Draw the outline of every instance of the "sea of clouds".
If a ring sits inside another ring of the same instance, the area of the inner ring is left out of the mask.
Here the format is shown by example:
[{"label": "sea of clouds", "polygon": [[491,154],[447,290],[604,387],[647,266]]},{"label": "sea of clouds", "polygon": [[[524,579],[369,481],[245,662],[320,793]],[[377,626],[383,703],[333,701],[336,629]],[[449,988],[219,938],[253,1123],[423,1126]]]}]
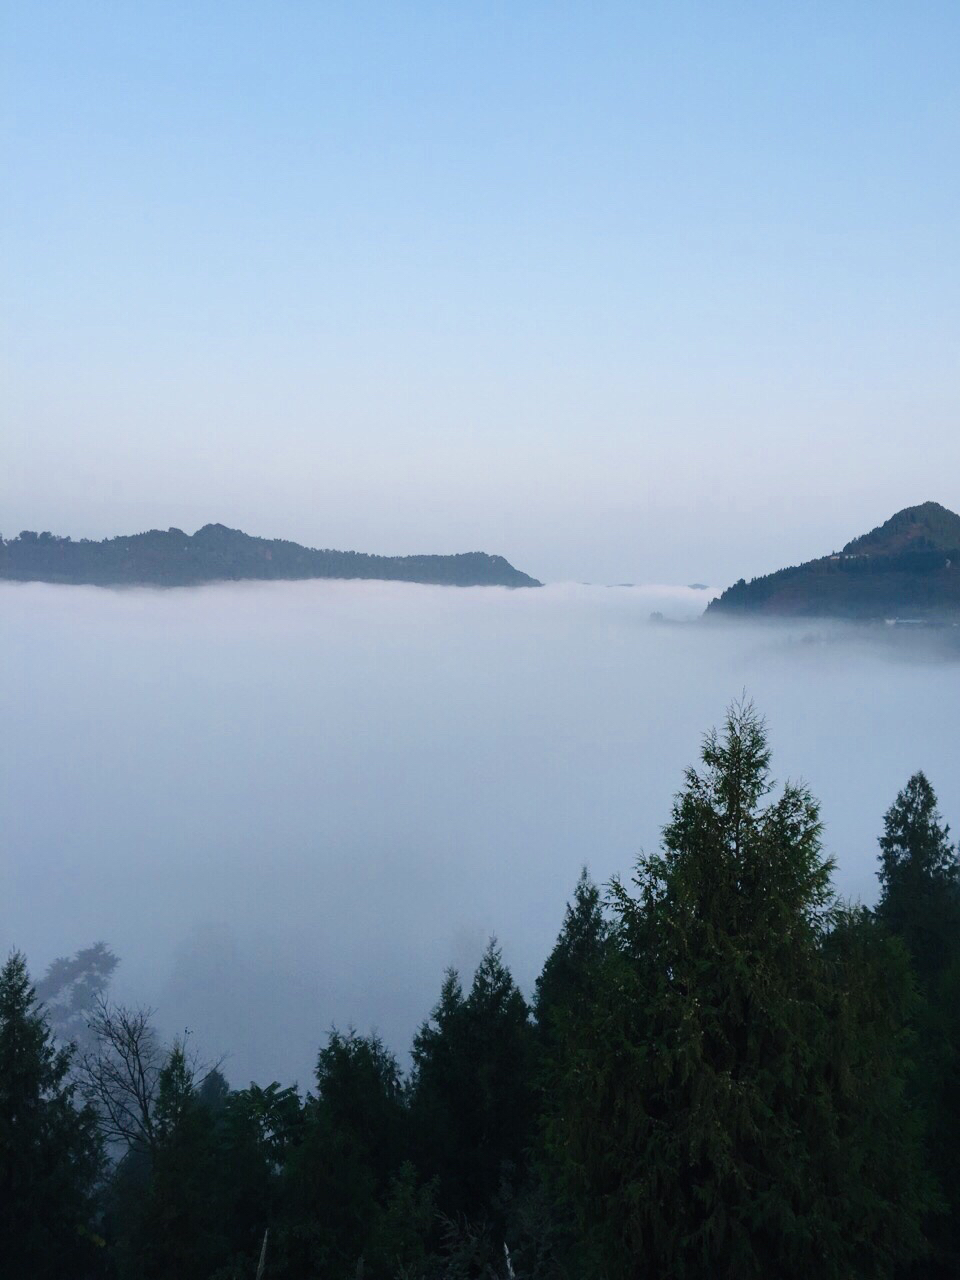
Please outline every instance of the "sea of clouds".
[{"label": "sea of clouds", "polygon": [[872,902],[881,816],[911,772],[923,767],[938,790],[945,815],[960,825],[960,660],[945,638],[823,624],[719,625],[697,619],[711,593],[686,588],[559,585],[532,591],[313,581],[154,591],[0,584],[0,947],[21,947],[38,975],[53,958],[103,938],[122,957],[114,992],[128,1001],[151,1004],[167,1034],[188,1029],[205,1055],[225,1054],[230,1081],[309,1080],[318,1045],[332,1024],[378,1030],[401,1054],[436,998],[445,965],[470,971],[491,932],[528,992],[554,937],[582,864],[603,882],[655,846],[686,766],[695,762],[702,734],[745,689],[768,719],[777,778],[803,779],[822,801],[826,841],[842,893]]}]

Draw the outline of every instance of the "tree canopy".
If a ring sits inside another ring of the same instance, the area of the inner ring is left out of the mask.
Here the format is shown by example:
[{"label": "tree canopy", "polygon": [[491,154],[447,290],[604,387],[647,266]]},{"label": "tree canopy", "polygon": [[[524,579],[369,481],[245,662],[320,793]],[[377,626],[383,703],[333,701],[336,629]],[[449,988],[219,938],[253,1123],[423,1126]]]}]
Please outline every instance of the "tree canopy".
[{"label": "tree canopy", "polygon": [[0,974],[0,1272],[14,1280],[256,1280],[304,1280],[566,1280],[585,1275],[604,1280],[801,1280],[948,1280],[960,1274],[960,930],[958,854],[925,774],[914,774],[885,815],[879,853],[880,899],[875,910],[843,903],[835,893],[816,800],[803,785],[774,786],[767,728],[750,703],[741,703],[703,740],[700,763],[687,771],[658,848],[603,890],[582,873],[528,1002],[492,938],[472,975],[446,972],[435,1007],[416,1033],[407,1067],[377,1035],[333,1028],[320,1048],[310,1091],[275,1082],[232,1089],[219,1068],[200,1065],[183,1041],[165,1042],[150,1010],[111,1003],[106,987],[116,962],[103,943],[56,962],[42,981],[49,1008],[36,999],[22,955],[13,954]]}]

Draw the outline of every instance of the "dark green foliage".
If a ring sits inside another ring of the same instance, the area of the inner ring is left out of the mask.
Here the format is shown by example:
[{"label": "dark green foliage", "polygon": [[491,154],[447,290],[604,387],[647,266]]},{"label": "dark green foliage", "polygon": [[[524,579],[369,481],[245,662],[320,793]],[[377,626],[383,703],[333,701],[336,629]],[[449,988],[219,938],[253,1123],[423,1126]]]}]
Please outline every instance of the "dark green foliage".
[{"label": "dark green foliage", "polygon": [[516,1181],[525,1160],[534,1121],[533,1036],[526,1003],[503,962],[499,948],[491,941],[476,971],[469,994],[465,998],[455,973],[448,972],[437,1007],[415,1038],[412,1119],[420,1153],[419,1165],[427,1177],[438,1176],[440,1208],[451,1217],[463,1214],[472,1220],[492,1209],[504,1175]]},{"label": "dark green foliage", "polygon": [[246,1089],[231,1093],[227,1099],[226,1124],[236,1126],[246,1133],[253,1135],[269,1167],[276,1171],[281,1170],[302,1136],[304,1116],[299,1096],[294,1086],[281,1087],[276,1081],[265,1088],[252,1084]]},{"label": "dark green foliage", "polygon": [[370,1168],[379,1191],[401,1163],[405,1131],[405,1120],[401,1074],[397,1060],[376,1035],[364,1037],[352,1032],[346,1035],[334,1031],[318,1056],[316,1105],[334,1128],[350,1136]]},{"label": "dark green foliage", "polygon": [[544,1148],[563,1121],[564,1083],[585,1041],[594,1033],[592,1022],[612,944],[611,928],[603,910],[600,892],[584,869],[568,904],[559,936],[536,982],[534,1005],[537,1039],[536,1081],[538,1088],[539,1127],[534,1160],[525,1186],[515,1201],[511,1237],[526,1274],[537,1277],[557,1275],[560,1258],[576,1264],[575,1210],[553,1159],[546,1158]]},{"label": "dark green foliage", "polygon": [[218,1070],[209,1071],[198,1083],[182,1045],[174,1044],[159,1074],[155,1113],[155,1139],[149,1148],[134,1144],[116,1167],[108,1194],[106,1222],[120,1280],[174,1280],[207,1280],[225,1268],[229,1277],[250,1275],[265,1227],[276,1218],[279,1201],[273,1122],[290,1093],[271,1086],[270,1090],[231,1092]]},{"label": "dark green foliage", "polygon": [[533,1008],[538,1030],[543,1041],[551,1041],[553,1029],[559,1021],[584,1013],[593,1001],[596,976],[607,952],[610,935],[609,926],[604,916],[598,887],[592,882],[585,868],[575,888],[573,900],[567,907],[561,931],[537,981]]},{"label": "dark green foliage", "polygon": [[[837,1014],[839,997],[857,986],[848,973],[840,980],[823,947],[838,914],[830,889],[830,863],[821,856],[818,806],[804,789],[787,785],[778,801],[767,805],[769,751],[762,723],[749,706],[731,712],[723,736],[708,735],[703,748],[704,771],[690,771],[664,834],[664,853],[640,860],[633,893],[614,882],[617,940],[588,1032],[569,1048],[570,1060],[550,1143],[580,1212],[586,1265],[609,1277],[798,1277],[812,1270],[825,1277],[891,1274],[894,1260],[911,1257],[918,1247],[917,1203],[891,1197],[885,1179],[842,1148],[851,1142],[858,1151],[874,1143],[886,1107],[899,1116],[896,1013],[874,1032],[888,1048],[892,1082],[883,1077],[876,1096],[860,1097],[847,1064],[856,1060],[856,1047]],[[915,1148],[907,1120],[892,1130],[884,1155],[913,1174]],[[874,1207],[872,1216],[860,1221],[861,1201]],[[860,1015],[851,1010],[844,1018],[853,1029]]]},{"label": "dark green foliage", "polygon": [[[104,947],[52,966],[46,991],[69,1027],[89,1008],[90,1044],[74,1068],[98,1113],[80,1107],[68,1078],[71,1050],[57,1051],[18,955],[0,975],[0,1275],[17,1280],[254,1280],[265,1232],[270,1232],[264,1280],[660,1280],[953,1280],[960,1267],[960,871],[930,783],[915,774],[886,815],[881,843],[881,899],[876,912],[845,907],[833,896],[816,803],[804,788],[789,785],[773,798],[765,727],[750,706],[738,706],[704,743],[702,768],[688,772],[657,855],[641,858],[631,885],[613,881],[607,906],[584,871],[536,985],[532,1014],[492,940],[466,992],[450,970],[434,1011],[415,1037],[409,1079],[379,1037],[333,1031],[318,1057],[314,1095],[273,1084],[232,1091],[219,1071],[197,1069],[180,1043],[165,1048],[145,1011],[108,1006],[101,993],[115,961]],[[115,1162],[102,1182],[96,1119]]]},{"label": "dark green foliage", "polygon": [[149,1280],[206,1280],[228,1250],[217,1178],[216,1120],[212,1111],[200,1101],[183,1047],[175,1044],[160,1074],[156,1119],[157,1139],[150,1158],[147,1180],[136,1205],[134,1221],[122,1246],[130,1278],[138,1274]]},{"label": "dark green foliage", "polygon": [[[266,1089],[254,1087],[229,1094],[217,1116],[215,1165],[213,1173],[229,1268],[224,1262],[223,1280],[253,1276],[265,1229],[273,1228],[273,1250],[276,1255],[276,1228],[282,1213],[281,1170],[300,1135],[302,1122],[301,1103],[294,1089],[273,1084]],[[203,1085],[199,1091],[201,1099],[206,1089]]]},{"label": "dark green foliage", "polygon": [[908,954],[871,913],[862,908],[840,910],[823,948],[831,976],[831,1002],[827,1009],[828,1049],[826,1070],[836,1111],[836,1144],[828,1154],[833,1166],[829,1172],[842,1203],[844,1242],[853,1275],[897,1275],[918,1259],[922,1272],[929,1266],[929,1249],[922,1230],[925,1217],[938,1203],[935,1181],[922,1161],[922,1115],[907,1097],[918,1047],[913,1029],[920,1005]]},{"label": "dark green foliage", "polygon": [[923,773],[913,775],[884,817],[884,831],[879,841],[881,896],[876,915],[907,947],[923,998],[915,1013],[914,1022],[920,1046],[912,1084],[926,1119],[929,1166],[939,1182],[944,1204],[928,1225],[935,1251],[927,1273],[946,1277],[960,1274],[960,1075],[960,860],[938,811],[936,794]]},{"label": "dark green foliage", "polygon": [[98,1273],[102,1249],[96,1231],[94,1198],[101,1166],[101,1152],[93,1112],[75,1104],[74,1085],[69,1081],[70,1051],[55,1047],[50,1029],[36,1002],[23,957],[15,952],[0,971],[0,1272],[6,1280],[58,1280],[67,1275],[80,1280]]},{"label": "dark green foliage", "polygon": [[709,616],[756,614],[835,617],[861,619],[955,620],[960,613],[960,516],[931,501],[899,512],[879,528],[848,543],[841,552],[755,578],[748,583],[741,579],[708,605]]},{"label": "dark green foliage", "polygon": [[23,531],[16,539],[0,542],[0,579],[105,585],[140,583],[163,586],[186,585],[219,580],[341,578],[379,579],[467,586],[498,585],[513,587],[540,586],[539,582],[511,566],[503,557],[474,552],[455,555],[419,555],[390,557],[326,549],[317,550],[284,540],[253,537],[219,524],[208,524],[191,536],[178,529],[157,530],[95,542]]},{"label": "dark green foliage", "polygon": [[949,828],[941,821],[934,792],[922,771],[912,776],[884,817],[884,834],[880,837],[881,863],[879,874],[882,890],[876,913],[906,943],[921,982],[929,989],[960,952],[960,862],[949,840]]},{"label": "dark green foliage", "polygon": [[398,1062],[376,1036],[365,1037],[333,1031],[317,1062],[317,1095],[306,1102],[301,1140],[291,1152],[284,1173],[284,1223],[280,1247],[286,1274],[352,1278],[378,1220],[380,1204],[389,1195],[392,1177],[399,1169],[403,1159],[406,1114]]},{"label": "dark green foliage", "polygon": [[935,1267],[928,1268],[928,1277],[960,1277],[960,958],[956,958],[942,975],[934,998],[927,1000],[920,1028],[923,1049],[918,1076],[921,1099],[927,1118],[927,1143],[930,1168],[938,1181],[942,1199],[940,1210],[930,1223],[929,1232],[933,1242]]},{"label": "dark green foliage", "polygon": [[371,1277],[392,1280],[396,1277],[420,1278],[435,1270],[438,1260],[430,1248],[437,1234],[436,1181],[421,1183],[412,1162],[406,1161],[390,1181],[382,1208],[376,1217],[365,1255],[365,1273]]}]

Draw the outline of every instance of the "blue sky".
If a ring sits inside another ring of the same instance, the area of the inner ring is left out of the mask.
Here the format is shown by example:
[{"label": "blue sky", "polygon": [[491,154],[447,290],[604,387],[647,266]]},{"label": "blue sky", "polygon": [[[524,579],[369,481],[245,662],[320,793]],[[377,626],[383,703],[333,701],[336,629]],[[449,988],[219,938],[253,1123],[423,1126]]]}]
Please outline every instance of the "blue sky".
[{"label": "blue sky", "polygon": [[490,549],[545,579],[726,581],[829,550],[906,504],[932,497],[960,509],[960,11],[955,4],[551,4],[91,3],[8,5],[2,36],[3,303],[0,531],[40,527],[87,536],[216,520],[309,543],[390,552]]}]

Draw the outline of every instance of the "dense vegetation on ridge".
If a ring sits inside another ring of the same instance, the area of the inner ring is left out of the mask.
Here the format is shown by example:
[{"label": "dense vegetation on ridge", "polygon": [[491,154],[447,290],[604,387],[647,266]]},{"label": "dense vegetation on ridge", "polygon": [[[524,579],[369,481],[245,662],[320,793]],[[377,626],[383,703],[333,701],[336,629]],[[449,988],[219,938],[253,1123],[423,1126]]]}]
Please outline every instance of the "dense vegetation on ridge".
[{"label": "dense vegetation on ridge", "polygon": [[254,537],[218,524],[208,524],[191,536],[178,529],[156,530],[99,541],[69,539],[44,532],[23,531],[14,539],[0,541],[0,579],[95,585],[124,585],[182,586],[222,580],[335,578],[391,580],[443,585],[528,587],[542,585],[500,557],[478,552],[450,555],[383,556],[332,550],[315,550],[285,540]]},{"label": "dense vegetation on ridge", "polygon": [[708,605],[707,616],[770,615],[815,616],[860,619],[893,619],[931,621],[960,621],[960,517],[937,503],[929,502],[902,510],[874,530],[847,543],[840,552],[747,581],[740,580]]},{"label": "dense vegetation on ridge", "polygon": [[789,785],[773,796],[765,726],[748,704],[732,708],[723,731],[705,737],[700,768],[689,770],[656,854],[640,858],[630,882],[614,881],[605,900],[584,872],[528,1004],[492,941],[467,987],[449,971],[436,1006],[415,1037],[409,1074],[379,1038],[334,1030],[318,1054],[315,1081],[306,1095],[277,1083],[231,1090],[217,1068],[199,1066],[184,1043],[162,1044],[146,1011],[118,1007],[106,997],[115,959],[102,944],[55,964],[33,989],[23,956],[14,952],[0,973],[0,1274],[9,1280],[461,1280],[810,1280],[944,1280],[960,1275],[960,860],[925,775],[914,774],[884,817],[879,859],[880,899],[875,911],[843,904],[832,887],[817,803],[805,788]]}]

